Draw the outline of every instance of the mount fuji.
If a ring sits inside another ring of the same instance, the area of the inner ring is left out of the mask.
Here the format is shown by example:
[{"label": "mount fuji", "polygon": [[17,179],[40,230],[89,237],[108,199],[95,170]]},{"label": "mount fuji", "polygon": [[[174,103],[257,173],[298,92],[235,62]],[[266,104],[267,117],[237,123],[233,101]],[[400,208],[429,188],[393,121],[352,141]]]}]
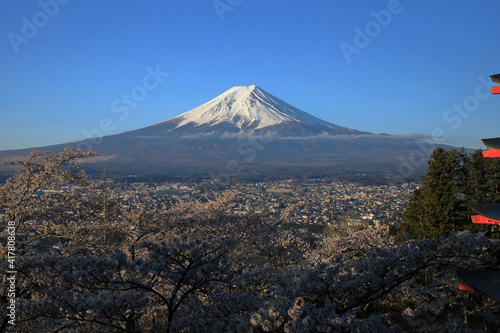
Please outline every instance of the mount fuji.
[{"label": "mount fuji", "polygon": [[257,135],[271,132],[283,137],[300,137],[324,135],[338,135],[369,134],[366,132],[362,132],[330,123],[294,107],[254,85],[248,86],[237,86],[232,88],[208,102],[185,113],[164,122],[136,131],[136,135],[156,137],[176,137],[193,138],[197,135],[227,137],[229,133],[252,134]]},{"label": "mount fuji", "polygon": [[[204,104],[173,118],[151,126],[124,133],[40,148],[38,150],[55,152],[62,151],[65,147],[96,151],[100,157],[90,159],[85,165],[90,172],[104,165],[122,175],[132,175],[151,178],[196,178],[245,177],[319,175],[323,176],[357,172],[368,173],[398,172],[404,177],[425,171],[427,158],[434,147],[415,135],[395,136],[365,132],[337,125],[318,118],[285,102],[254,85],[234,87]],[[0,151],[2,157],[25,155],[29,150]],[[412,161],[409,167],[405,161],[416,154],[425,156],[416,162]],[[0,169],[0,176],[5,176],[5,172]]]},{"label": "mount fuji", "polygon": [[334,125],[313,116],[290,105],[257,87],[254,85],[249,86],[240,86],[234,87],[212,100],[171,120],[175,121],[180,120],[177,128],[193,123],[196,127],[205,124],[211,126],[226,122],[241,130],[254,129],[259,129],[280,124],[286,122],[298,122],[310,125],[317,125],[331,127],[339,127]]}]

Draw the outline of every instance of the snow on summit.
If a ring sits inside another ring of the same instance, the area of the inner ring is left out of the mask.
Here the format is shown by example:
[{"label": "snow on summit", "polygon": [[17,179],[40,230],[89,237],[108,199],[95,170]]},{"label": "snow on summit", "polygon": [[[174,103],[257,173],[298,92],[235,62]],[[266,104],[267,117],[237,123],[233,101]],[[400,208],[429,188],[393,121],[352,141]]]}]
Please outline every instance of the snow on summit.
[{"label": "snow on summit", "polygon": [[180,121],[176,128],[189,124],[194,124],[195,126],[206,125],[212,126],[223,122],[227,122],[241,129],[260,129],[286,122],[297,122],[314,125],[320,125],[335,128],[338,126],[322,120],[296,108],[268,93],[253,84],[248,86],[235,86],[217,97],[206,103],[174,118]]}]

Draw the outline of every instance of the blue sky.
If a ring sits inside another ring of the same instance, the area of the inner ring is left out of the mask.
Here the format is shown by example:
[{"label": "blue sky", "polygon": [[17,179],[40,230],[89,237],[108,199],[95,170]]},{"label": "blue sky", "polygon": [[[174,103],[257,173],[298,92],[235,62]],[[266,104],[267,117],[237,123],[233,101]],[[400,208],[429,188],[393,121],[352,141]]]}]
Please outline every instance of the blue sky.
[{"label": "blue sky", "polygon": [[427,135],[451,144],[475,148],[481,147],[480,138],[500,136],[500,96],[492,96],[487,89],[494,85],[487,75],[500,73],[500,28],[497,17],[500,10],[500,2],[492,0],[472,1],[393,0],[387,1],[333,0],[302,1],[294,0],[184,0],[118,1],[48,0],[32,1],[2,0],[0,8],[0,150],[48,145],[82,139],[91,134],[112,134],[140,128],[169,119],[204,103],[234,86],[255,84],[296,107],[335,124],[375,133]]}]

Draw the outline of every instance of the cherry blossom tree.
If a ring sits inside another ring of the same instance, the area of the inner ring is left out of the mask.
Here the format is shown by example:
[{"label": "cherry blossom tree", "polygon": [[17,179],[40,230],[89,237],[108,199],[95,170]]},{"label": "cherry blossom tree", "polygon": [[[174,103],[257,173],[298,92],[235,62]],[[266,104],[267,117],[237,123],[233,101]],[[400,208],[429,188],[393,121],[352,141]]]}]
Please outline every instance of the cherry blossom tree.
[{"label": "cherry blossom tree", "polygon": [[[462,232],[419,240],[392,237],[386,227],[355,230],[343,225],[333,226],[328,235],[313,234],[307,231],[285,229],[289,210],[278,216],[268,212],[241,214],[232,213],[234,193],[171,204],[160,199],[151,208],[123,208],[118,202],[114,183],[105,172],[97,180],[89,180],[77,163],[78,159],[91,155],[77,151],[66,151],[60,154],[41,154],[34,152],[21,162],[21,170],[0,189],[0,209],[17,224],[18,234],[30,236],[18,239],[23,252],[17,259],[18,280],[16,297],[18,322],[14,330],[20,332],[181,332],[196,331],[233,332],[350,332],[465,331],[484,328],[481,323],[498,325],[499,306],[457,289],[456,269],[479,270],[498,267],[499,244],[481,234]],[[62,241],[60,249],[29,246],[49,235]],[[2,311],[6,308],[5,287],[1,295]],[[4,331],[8,328],[3,316],[0,328]],[[65,191],[64,184],[74,184],[71,191]]]},{"label": "cherry blossom tree", "polygon": [[[78,162],[82,159],[97,155],[94,153],[71,149],[66,149],[62,152],[57,154],[47,152],[43,154],[34,149],[26,157],[9,160],[1,160],[4,164],[19,165],[14,176],[8,179],[0,189],[0,212],[6,216],[7,221],[14,221],[17,238],[18,250],[24,247],[38,238],[47,236],[51,233],[50,222],[60,222],[56,216],[61,214],[61,206],[55,205],[62,197],[63,201],[63,207],[67,208],[68,200],[63,199],[74,198],[74,194],[66,193],[61,187],[68,184],[84,187],[88,186],[87,176]],[[38,228],[35,237],[30,237],[22,240],[18,237],[28,232],[30,228]],[[43,220],[44,224],[28,225],[29,220]],[[52,204],[43,204],[48,202]]]}]

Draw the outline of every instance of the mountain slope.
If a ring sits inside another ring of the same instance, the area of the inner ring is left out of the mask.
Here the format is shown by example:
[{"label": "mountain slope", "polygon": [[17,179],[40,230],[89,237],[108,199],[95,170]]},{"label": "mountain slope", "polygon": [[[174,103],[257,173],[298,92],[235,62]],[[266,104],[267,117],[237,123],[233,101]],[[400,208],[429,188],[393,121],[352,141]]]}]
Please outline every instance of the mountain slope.
[{"label": "mountain slope", "polygon": [[[398,172],[406,176],[424,172],[427,158],[407,166],[405,161],[416,152],[423,156],[428,156],[434,147],[410,136],[379,135],[355,130],[327,122],[296,108],[255,86],[235,86],[209,102],[171,119],[148,127],[115,135],[40,148],[39,150],[57,152],[67,147],[96,151],[101,156],[91,160],[86,168],[94,170],[103,165],[123,175],[137,175],[146,177],[177,178],[181,177],[216,178],[222,175],[239,176],[244,175],[299,176],[305,173],[324,175],[352,172]],[[29,149],[0,152],[1,157],[25,155]],[[0,177],[8,172],[0,169]]]},{"label": "mountain slope", "polygon": [[232,88],[208,102],[185,113],[164,122],[130,133],[133,135],[145,137],[190,137],[198,135],[208,136],[206,135],[222,136],[228,133],[250,132],[255,134],[271,132],[275,132],[281,136],[306,136],[352,134],[367,134],[362,132],[330,123],[294,107],[254,85],[249,86],[237,86]]},{"label": "mountain slope", "polygon": [[329,123],[300,110],[290,105],[257,87],[254,84],[249,86],[240,86],[234,87],[212,100],[192,110],[173,118],[173,120],[181,120],[177,127],[178,128],[188,124],[194,124],[194,126],[198,126],[206,124],[212,126],[223,122],[227,122],[242,130],[249,129],[260,129],[286,122],[298,122],[311,125],[319,125],[334,128],[339,126]]}]

